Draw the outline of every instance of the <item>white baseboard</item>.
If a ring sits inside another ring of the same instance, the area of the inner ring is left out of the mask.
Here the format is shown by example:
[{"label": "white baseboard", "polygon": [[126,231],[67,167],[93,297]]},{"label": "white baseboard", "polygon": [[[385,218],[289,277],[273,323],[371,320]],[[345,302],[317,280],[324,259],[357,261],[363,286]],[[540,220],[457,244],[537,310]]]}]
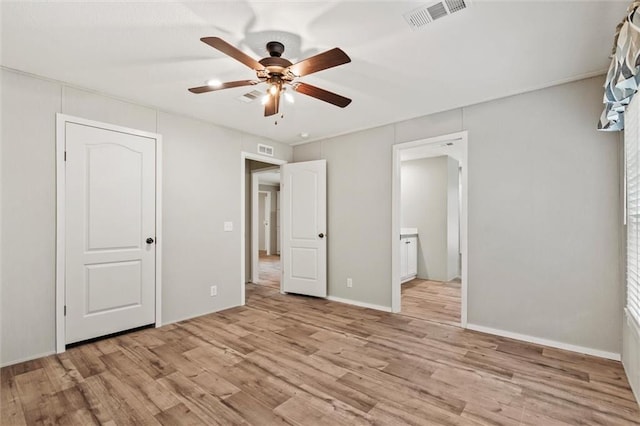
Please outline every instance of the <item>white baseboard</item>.
[{"label": "white baseboard", "polygon": [[413,280],[419,277],[416,276],[418,275],[413,275],[401,280],[401,284],[403,284]]},{"label": "white baseboard", "polygon": [[31,361],[40,358],[46,357],[52,355],[56,353],[54,349],[53,351],[49,351],[44,353],[34,355],[19,359],[10,361],[5,363],[0,364],[0,367],[5,367],[17,364],[24,362]]},{"label": "white baseboard", "polygon": [[391,307],[366,303],[364,302],[356,301],[348,299],[340,298],[333,296],[327,296],[328,300],[340,303],[348,304],[361,307],[387,312],[392,312]]},{"label": "white baseboard", "polygon": [[466,328],[472,330],[480,332],[509,338],[522,341],[565,350],[589,355],[612,360],[619,361],[621,360],[621,354],[594,349],[565,343],[526,335],[498,329],[468,323]]}]

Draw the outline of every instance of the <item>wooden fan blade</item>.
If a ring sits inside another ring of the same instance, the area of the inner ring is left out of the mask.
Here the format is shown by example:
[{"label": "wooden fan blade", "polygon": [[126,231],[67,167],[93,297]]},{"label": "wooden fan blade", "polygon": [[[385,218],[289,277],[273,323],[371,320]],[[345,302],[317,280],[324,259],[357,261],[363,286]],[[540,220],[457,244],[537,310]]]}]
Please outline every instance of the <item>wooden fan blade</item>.
[{"label": "wooden fan blade", "polygon": [[268,101],[265,105],[265,109],[264,116],[266,117],[274,115],[278,113],[279,107],[279,100],[280,98],[279,93],[277,96],[273,96],[269,95],[268,97]]},{"label": "wooden fan blade", "polygon": [[222,83],[221,85],[213,87],[208,85],[204,86],[196,87],[187,89],[191,92],[197,94],[204,93],[237,87],[253,85],[260,83],[260,81],[254,80],[241,80],[237,81]]},{"label": "wooden fan blade", "polygon": [[203,37],[201,41],[231,57],[244,64],[255,71],[263,70],[264,66],[254,59],[237,48],[218,37]]},{"label": "wooden fan blade", "polygon": [[302,83],[295,83],[293,87],[295,91],[318,99],[332,104],[337,106],[343,108],[349,105],[353,101],[350,99],[326,90],[308,84]]},{"label": "wooden fan blade", "polygon": [[335,48],[311,57],[301,61],[289,67],[289,70],[295,75],[299,77],[307,75],[326,69],[351,62],[351,60],[345,52],[338,48]]}]

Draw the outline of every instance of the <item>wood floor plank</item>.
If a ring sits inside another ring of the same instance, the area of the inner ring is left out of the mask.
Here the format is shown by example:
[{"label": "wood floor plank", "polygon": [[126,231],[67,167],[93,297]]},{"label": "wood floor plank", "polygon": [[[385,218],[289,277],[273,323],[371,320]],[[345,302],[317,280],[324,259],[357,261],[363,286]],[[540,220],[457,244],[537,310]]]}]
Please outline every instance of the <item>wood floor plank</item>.
[{"label": "wood floor plank", "polygon": [[[343,402],[363,412],[367,412],[378,402],[365,394],[338,382],[336,377],[325,375],[321,369],[316,369],[312,366],[305,363],[301,364],[294,361],[288,361],[285,356],[278,354],[275,355],[268,352],[257,351],[249,356],[250,360],[262,368],[286,380],[313,395],[332,398]],[[346,373],[343,369],[342,375]]]},{"label": "wood floor plank", "polygon": [[225,404],[231,407],[250,423],[256,425],[286,425],[291,424],[278,415],[271,409],[249,395],[243,392],[239,392],[232,395],[224,400]]},{"label": "wood floor plank", "polygon": [[0,423],[10,425],[61,424],[82,425],[220,425],[237,424],[266,425],[352,425],[356,424],[401,425],[640,425],[640,408],[633,396],[620,363],[462,329],[454,326],[460,283],[413,282],[403,289],[409,311],[398,315],[307,297],[280,294],[274,280],[268,285],[247,284],[247,305],[153,329],[148,329],[75,347],[61,354],[6,367],[1,370]]},{"label": "wood floor plank", "polygon": [[155,417],[158,422],[164,425],[199,426],[205,424],[205,421],[199,417],[192,411],[182,403],[180,403],[172,407],[159,413]]},{"label": "wood floor plank", "polygon": [[196,414],[201,419],[208,424],[221,425],[235,424],[236,425],[249,425],[240,415],[226,405],[218,398],[207,392],[195,383],[184,376],[179,372],[175,372],[157,380],[177,396],[185,406]]},{"label": "wood floor plank", "polygon": [[133,361],[151,377],[156,378],[163,377],[174,372],[175,372],[175,367],[166,363],[156,355],[149,349],[139,344],[137,341],[127,335],[116,337],[120,344],[120,348],[121,352]]},{"label": "wood floor plank", "polygon": [[405,386],[397,381],[393,380],[385,380],[383,376],[371,377],[371,375],[352,373],[348,373],[337,381],[342,383],[380,400],[387,400],[402,404],[411,399],[419,400],[423,404],[428,406],[435,411],[447,412],[447,418],[449,414],[458,415],[463,411],[465,405],[465,401],[459,399],[452,395],[445,394],[439,389],[432,391],[423,390],[424,383],[413,386]]},{"label": "wood floor plank", "polygon": [[[489,404],[467,404],[461,415],[464,418],[482,425],[493,425],[518,426],[522,424],[523,414],[524,411],[521,400],[513,404],[505,405],[494,402]],[[545,426],[553,424],[545,422]]]},{"label": "wood floor plank", "polygon": [[120,379],[123,382],[131,385],[136,395],[151,413],[156,414],[177,405],[179,401],[155,380],[142,369],[138,368],[136,364],[128,357],[119,351],[103,355],[101,358],[105,365],[108,366],[110,372]]},{"label": "wood floor plank", "polygon": [[[321,395],[302,392],[297,394],[286,402],[279,406],[274,411],[286,418],[299,419],[307,410],[312,410],[323,414],[317,423],[331,425],[339,424],[360,425],[368,425],[372,424],[372,418],[366,413],[361,411],[327,395]],[[310,424],[305,421],[301,424]],[[299,409],[305,407],[302,411]]]},{"label": "wood floor plank", "polygon": [[281,378],[271,374],[266,370],[248,361],[243,361],[220,373],[226,380],[232,383],[244,392],[263,403],[265,405],[273,409],[299,392],[299,389],[294,384],[287,382]]},{"label": "wood floor plank", "polygon": [[24,409],[22,400],[20,396],[15,382],[16,380],[15,369],[11,369],[11,367],[6,367],[0,370],[1,375],[0,400],[0,424],[22,425],[26,425],[26,420],[24,416]]},{"label": "wood floor plank", "polygon": [[442,282],[419,279],[415,279],[401,285],[402,298],[402,315],[444,324],[459,325],[461,308],[460,303],[460,281]]},{"label": "wood floor plank", "polygon": [[146,407],[135,399],[131,397],[131,393],[122,386],[122,382],[107,371],[96,375],[93,375],[85,380],[86,388],[85,392],[91,394],[91,400],[95,401],[99,401],[99,405],[94,405],[94,407],[99,406],[105,410],[97,412],[95,409],[91,411],[99,418],[104,416],[104,411],[117,425],[134,425],[145,424],[152,425],[159,424],[155,419],[152,413],[146,409]]}]

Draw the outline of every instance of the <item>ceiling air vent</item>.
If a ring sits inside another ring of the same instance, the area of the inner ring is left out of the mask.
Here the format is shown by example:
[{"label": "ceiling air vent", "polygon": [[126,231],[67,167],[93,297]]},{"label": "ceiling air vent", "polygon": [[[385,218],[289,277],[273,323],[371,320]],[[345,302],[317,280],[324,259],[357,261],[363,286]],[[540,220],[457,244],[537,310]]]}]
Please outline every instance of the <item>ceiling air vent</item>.
[{"label": "ceiling air vent", "polygon": [[464,9],[468,7],[468,6],[464,0],[445,0],[445,4],[446,4],[448,8],[450,13],[453,13]]},{"label": "ceiling air vent", "polygon": [[442,2],[439,2],[427,7],[427,10],[432,19],[432,20],[436,20],[446,16],[449,14],[447,10]]},{"label": "ceiling air vent", "polygon": [[470,0],[444,0],[434,3],[430,3],[408,12],[403,15],[405,19],[412,29],[416,30],[421,28],[427,24],[456,12],[466,9],[470,5]]},{"label": "ceiling air vent", "polygon": [[252,91],[247,93],[237,98],[239,100],[246,103],[249,103],[262,96],[263,96],[263,93],[259,91],[255,90]]},{"label": "ceiling air vent", "polygon": [[268,146],[263,144],[258,144],[258,153],[261,154],[269,156],[273,156],[274,154],[274,149],[272,146]]}]

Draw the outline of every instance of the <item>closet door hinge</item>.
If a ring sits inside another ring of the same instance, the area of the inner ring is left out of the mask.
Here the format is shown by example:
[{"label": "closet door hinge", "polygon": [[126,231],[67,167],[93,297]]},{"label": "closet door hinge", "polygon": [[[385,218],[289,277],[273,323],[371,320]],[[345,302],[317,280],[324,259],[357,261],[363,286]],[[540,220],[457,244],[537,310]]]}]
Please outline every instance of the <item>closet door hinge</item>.
[{"label": "closet door hinge", "polygon": [[64,309],[64,316],[66,316],[67,312],[67,307],[65,304]]},{"label": "closet door hinge", "polygon": [[64,161],[67,161],[67,153],[68,152],[64,151]]}]

